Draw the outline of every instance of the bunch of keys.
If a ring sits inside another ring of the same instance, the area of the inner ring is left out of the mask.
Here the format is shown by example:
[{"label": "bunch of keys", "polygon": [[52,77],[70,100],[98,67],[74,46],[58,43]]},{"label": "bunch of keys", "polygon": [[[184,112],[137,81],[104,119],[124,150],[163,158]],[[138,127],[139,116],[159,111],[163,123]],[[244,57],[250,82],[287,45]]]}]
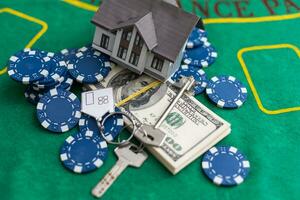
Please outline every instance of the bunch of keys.
[{"label": "bunch of keys", "polygon": [[[142,166],[145,161],[148,157],[148,154],[144,150],[144,145],[159,146],[164,142],[166,135],[158,128],[174,107],[183,94],[193,86],[194,82],[194,78],[187,78],[181,90],[180,91],[155,125],[156,126],[144,125],[137,127],[132,117],[127,114],[123,112],[112,112],[103,119],[101,123],[99,121],[98,123],[102,137],[110,144],[118,145],[117,146],[114,151],[119,160],[116,163],[112,168],[103,178],[92,190],[92,194],[100,199],[104,194],[114,182],[128,166],[138,168]],[[130,136],[125,140],[120,141],[116,142],[108,140],[105,136],[104,131],[104,125],[106,120],[110,117],[116,114],[120,114],[124,116],[130,120],[133,126],[133,129]],[[133,137],[134,135],[141,143],[140,147],[130,142]]]}]

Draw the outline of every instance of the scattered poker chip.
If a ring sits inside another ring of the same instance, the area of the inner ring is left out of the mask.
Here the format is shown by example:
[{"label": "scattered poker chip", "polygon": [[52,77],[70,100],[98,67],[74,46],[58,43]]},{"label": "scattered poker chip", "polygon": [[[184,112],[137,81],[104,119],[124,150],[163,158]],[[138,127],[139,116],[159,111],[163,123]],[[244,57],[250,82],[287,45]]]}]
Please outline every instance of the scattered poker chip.
[{"label": "scattered poker chip", "polygon": [[52,89],[41,98],[37,105],[37,117],[42,126],[47,129],[53,132],[65,132],[71,129],[77,125],[81,116],[80,110],[81,106],[80,102],[76,95],[68,91],[55,88],[56,89]]},{"label": "scattered poker chip", "polygon": [[97,123],[96,119],[86,114],[82,114],[80,119],[79,122],[79,129],[80,131],[84,131],[88,130],[93,131],[93,132],[98,134],[99,135],[100,133]]},{"label": "scattered poker chip", "polygon": [[29,84],[42,79],[48,75],[49,74],[48,67],[46,63],[49,62],[50,58],[46,56],[45,56],[39,51],[37,50],[25,49],[21,51],[10,57],[9,62],[8,69],[8,73],[11,78],[15,80],[24,84]]},{"label": "scattered poker chip", "polygon": [[[111,116],[105,121],[104,126],[104,134],[105,138],[107,141],[111,141],[115,139],[123,129],[124,123],[122,115],[121,114],[119,115],[115,115]],[[89,116],[85,114],[82,114],[82,116],[79,122],[79,129],[82,131],[86,130],[90,130],[100,135],[101,135],[98,122],[94,118]],[[103,118],[107,116],[108,115],[104,115]],[[119,111],[119,109],[116,109],[116,111]]]},{"label": "scattered poker chip", "polygon": [[203,44],[208,42],[207,36],[207,32],[198,28],[194,28],[188,39],[188,41],[186,47],[187,48],[193,48],[198,47],[203,45]]},{"label": "scattered poker chip", "polygon": [[79,82],[82,83],[90,84],[99,82],[108,75],[111,69],[110,64],[109,57],[106,55],[99,52],[95,50],[89,50],[88,49],[84,52],[80,52],[76,53],[76,59],[72,60],[68,63],[68,68],[71,75],[71,76]]},{"label": "scattered poker chip", "polygon": [[87,130],[87,131],[78,133],[70,136],[66,139],[61,148],[60,153],[60,159],[65,167],[70,170],[76,173],[86,173],[91,172],[101,167],[104,161],[106,160],[108,152],[107,143],[98,135],[92,131]]},{"label": "scattered poker chip", "polygon": [[230,146],[223,146],[219,147],[214,147],[209,150],[203,157],[202,162],[202,168],[206,176],[217,185],[226,186],[233,186],[241,184],[247,176],[249,172],[250,168],[250,163],[247,159],[237,148]]},{"label": "scattered poker chip", "polygon": [[63,76],[67,71],[68,70],[66,62],[65,62],[63,57],[61,55],[52,53],[53,52],[48,52],[50,53],[44,53],[46,56],[50,58],[50,60],[45,64],[48,66],[49,72],[48,76],[47,76],[41,80],[34,84],[38,87],[41,88],[43,88],[55,85],[56,82],[58,82],[59,78]]},{"label": "scattered poker chip", "polygon": [[215,103],[218,107],[225,108],[238,108],[243,105],[247,98],[247,90],[245,86],[238,80],[235,77],[231,76],[227,76],[221,75],[223,76],[216,76],[210,79],[207,86],[206,91],[207,94],[210,100]]},{"label": "scattered poker chip", "polygon": [[213,48],[210,44],[206,44],[208,45],[201,46],[194,48],[190,49],[186,49],[185,53],[184,54],[184,58],[183,62],[186,64],[195,66],[200,67],[207,67],[214,63],[217,57],[217,53],[214,47]]},{"label": "scattered poker chip", "polygon": [[28,87],[27,87],[24,93],[25,98],[31,103],[35,105],[39,102],[40,98],[44,95],[40,93],[34,90],[33,90],[31,86],[30,86]]},{"label": "scattered poker chip", "polygon": [[207,85],[207,77],[205,73],[202,69],[196,69],[195,67],[186,65],[181,65],[181,67],[175,73],[171,78],[174,81],[178,81],[183,77],[190,77],[190,76],[194,77],[195,80],[194,93],[196,95],[200,94],[206,89]]}]

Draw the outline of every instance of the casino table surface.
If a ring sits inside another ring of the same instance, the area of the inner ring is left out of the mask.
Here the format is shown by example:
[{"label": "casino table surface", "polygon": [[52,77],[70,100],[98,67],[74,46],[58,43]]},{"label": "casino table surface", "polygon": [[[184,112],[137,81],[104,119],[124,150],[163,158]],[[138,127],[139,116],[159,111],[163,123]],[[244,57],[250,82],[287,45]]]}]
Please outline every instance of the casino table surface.
[{"label": "casino table surface", "polygon": [[[235,187],[217,187],[202,174],[200,157],[174,177],[151,155],[140,169],[128,168],[107,192],[103,199],[166,199],[229,199],[273,199],[300,199],[300,146],[300,75],[300,39],[300,2],[296,0],[222,0],[200,1],[184,0],[180,1],[182,8],[203,17],[210,41],[218,51],[219,57],[215,63],[206,70],[209,77],[222,74],[235,76],[245,84],[249,92],[248,101],[238,110],[225,110],[218,108],[210,102],[204,94],[196,96],[197,99],[232,124],[232,133],[218,144],[235,146],[246,154],[251,163],[250,174],[242,185]],[[75,129],[64,134],[52,134],[41,127],[35,116],[35,107],[28,103],[23,96],[25,87],[11,80],[5,71],[5,66],[10,55],[26,46],[56,52],[65,48],[79,47],[92,42],[94,27],[90,22],[96,7],[88,2],[50,0],[0,0],[0,63],[2,67],[0,79],[0,159],[0,199],[74,199],[94,199],[90,194],[91,189],[115,163],[116,159],[111,148],[108,159],[101,168],[91,174],[77,175],[65,170],[59,159],[59,150],[65,138],[76,131]]]}]

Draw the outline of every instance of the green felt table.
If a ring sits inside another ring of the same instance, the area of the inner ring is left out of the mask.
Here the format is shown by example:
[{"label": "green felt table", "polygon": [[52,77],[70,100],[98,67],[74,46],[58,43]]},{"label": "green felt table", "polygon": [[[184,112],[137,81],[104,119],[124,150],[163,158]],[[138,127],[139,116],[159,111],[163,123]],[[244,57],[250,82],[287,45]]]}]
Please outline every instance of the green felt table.
[{"label": "green felt table", "polygon": [[[203,174],[200,167],[200,157],[174,177],[151,155],[141,169],[128,168],[110,189],[103,199],[203,199],[231,199],[300,199],[300,193],[300,146],[300,111],[300,66],[299,57],[300,39],[300,4],[298,0],[240,0],[221,0],[202,1],[182,0],[180,5],[186,10],[204,17],[210,41],[218,50],[219,57],[216,62],[206,70],[208,76],[226,74],[235,76],[247,86],[249,94],[246,104],[238,110],[221,110],[211,103],[204,94],[198,95],[197,99],[232,124],[232,133],[219,144],[235,146],[247,155],[251,163],[251,171],[246,181],[240,186],[228,188],[218,187],[211,183]],[[4,73],[0,78],[0,199],[52,199],[94,199],[90,194],[91,189],[116,161],[111,147],[108,158],[103,167],[92,173],[84,175],[73,174],[63,167],[59,159],[59,149],[66,137],[77,130],[58,135],[51,133],[42,128],[37,120],[35,107],[27,102],[23,96],[25,87],[13,81]],[[58,0],[0,0],[0,9],[7,7],[43,21],[49,26],[47,30],[32,47],[56,52],[64,48],[80,47],[91,42],[93,37],[94,27],[90,22],[93,12],[90,6],[80,7]],[[25,47],[32,38],[41,30],[41,26],[10,13],[0,11],[0,65],[4,67],[10,55]]]}]

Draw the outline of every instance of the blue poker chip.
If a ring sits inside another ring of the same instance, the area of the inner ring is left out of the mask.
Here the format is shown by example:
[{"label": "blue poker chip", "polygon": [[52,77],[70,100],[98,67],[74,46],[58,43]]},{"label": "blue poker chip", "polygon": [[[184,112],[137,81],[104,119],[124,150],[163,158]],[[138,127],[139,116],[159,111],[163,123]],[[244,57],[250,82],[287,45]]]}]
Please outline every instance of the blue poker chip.
[{"label": "blue poker chip", "polygon": [[75,56],[78,50],[79,49],[72,48],[74,49],[64,49],[60,51],[60,54],[64,59],[67,65],[71,60],[72,60],[76,59],[76,56]]},{"label": "blue poker chip", "polygon": [[60,159],[65,167],[70,170],[76,173],[86,173],[91,172],[101,167],[103,163],[107,158],[108,151],[107,144],[102,138],[98,135],[92,131],[87,130],[87,131],[77,133],[68,137],[63,144],[60,151]]},{"label": "blue poker chip", "polygon": [[[105,121],[104,126],[104,135],[106,140],[108,141],[112,141],[119,135],[123,128],[124,124],[123,118],[121,114],[119,115],[115,115],[111,116]],[[101,135],[98,122],[92,117],[89,116],[85,114],[82,114],[82,116],[79,122],[79,129],[82,131],[86,130],[90,130],[100,135]],[[119,111],[119,109],[116,109],[116,111]],[[104,118],[106,115],[102,117]]]},{"label": "blue poker chip", "polygon": [[73,80],[70,75],[68,71],[66,71],[66,73],[61,76],[55,84],[53,84],[46,86],[42,87],[35,84],[33,84],[31,85],[32,89],[40,93],[46,93],[50,90],[56,88],[64,90],[70,90],[72,86],[74,81]]},{"label": "blue poker chip", "polygon": [[72,86],[74,81],[73,80],[70,75],[68,71],[64,76],[61,77],[61,79],[59,79],[59,83],[54,87],[65,90],[70,90]]},{"label": "blue poker chip", "polygon": [[55,88],[56,89],[51,89],[48,93],[44,94],[37,105],[37,117],[42,126],[50,131],[59,133],[61,132],[65,132],[71,129],[77,125],[81,116],[80,107],[81,109],[81,104],[79,100],[76,95],[68,91]]},{"label": "blue poker chip", "polygon": [[75,60],[71,60],[68,64],[68,68],[71,75],[76,80],[81,83],[91,84],[100,82],[104,78],[108,75],[111,69],[109,58],[108,56],[99,52],[95,50],[90,50],[88,47],[85,52],[79,52],[75,54],[76,58]]},{"label": "blue poker chip", "polygon": [[40,98],[42,98],[43,94],[38,92],[39,91],[35,91],[30,85],[29,87],[27,87],[24,93],[24,95],[28,102],[29,102],[35,105],[39,102]]},{"label": "blue poker chip", "polygon": [[247,159],[237,148],[230,146],[222,146],[218,147],[214,147],[204,154],[202,161],[202,168],[205,174],[214,184],[222,186],[233,186],[241,184],[248,175],[250,168],[250,163]]},{"label": "blue poker chip", "polygon": [[214,63],[217,57],[217,53],[214,47],[209,44],[201,46],[194,48],[185,50],[183,62],[186,64],[195,66],[200,67],[207,67]]},{"label": "blue poker chip", "polygon": [[46,56],[45,56],[39,51],[37,50],[25,49],[21,51],[10,57],[9,62],[8,69],[8,73],[11,78],[16,81],[21,82],[24,84],[29,84],[42,79],[47,76],[48,76],[49,72],[47,62],[49,62],[50,58]]},{"label": "blue poker chip", "polygon": [[84,131],[88,130],[92,131],[98,135],[100,135],[100,131],[98,127],[96,119],[86,114],[82,114],[80,119],[79,122],[79,129],[80,131]]},{"label": "blue poker chip", "polygon": [[67,71],[68,70],[66,62],[65,62],[63,57],[61,55],[52,53],[53,52],[47,52],[49,53],[44,52],[43,54],[44,54],[51,59],[45,64],[49,67],[49,72],[48,76],[39,81],[36,82],[35,85],[40,88],[43,88],[53,86]]},{"label": "blue poker chip", "polygon": [[[123,129],[124,125],[123,116],[122,114],[116,114],[107,118],[104,124],[104,135],[106,140],[108,141],[112,141],[120,134]],[[119,108],[116,107],[115,110],[115,112],[120,112]],[[108,112],[107,114],[103,116],[103,119],[108,115],[110,114]],[[98,122],[98,126],[99,124],[101,122]]]},{"label": "blue poker chip", "polygon": [[84,52],[90,49],[91,49],[92,44],[91,46],[91,44],[89,44],[85,46],[80,48],[79,49],[75,48],[64,49],[60,51],[60,54],[64,59],[67,64],[72,60],[76,60],[76,53],[80,52]]},{"label": "blue poker chip", "polygon": [[194,48],[200,46],[204,45],[203,44],[208,42],[207,36],[207,32],[203,30],[198,28],[194,28],[191,33],[188,39],[188,41],[186,47],[187,48]]},{"label": "blue poker chip", "polygon": [[243,105],[247,98],[247,90],[245,86],[238,80],[235,77],[231,76],[223,75],[221,76],[215,76],[211,78],[207,85],[206,92],[210,100],[215,103],[218,107],[223,108],[238,108]]},{"label": "blue poker chip", "polygon": [[174,74],[171,78],[174,81],[178,81],[183,77],[193,77],[195,81],[194,92],[195,95],[201,94],[205,89],[207,86],[207,77],[205,72],[201,69],[196,69],[195,67],[186,65],[181,65],[181,66]]}]

